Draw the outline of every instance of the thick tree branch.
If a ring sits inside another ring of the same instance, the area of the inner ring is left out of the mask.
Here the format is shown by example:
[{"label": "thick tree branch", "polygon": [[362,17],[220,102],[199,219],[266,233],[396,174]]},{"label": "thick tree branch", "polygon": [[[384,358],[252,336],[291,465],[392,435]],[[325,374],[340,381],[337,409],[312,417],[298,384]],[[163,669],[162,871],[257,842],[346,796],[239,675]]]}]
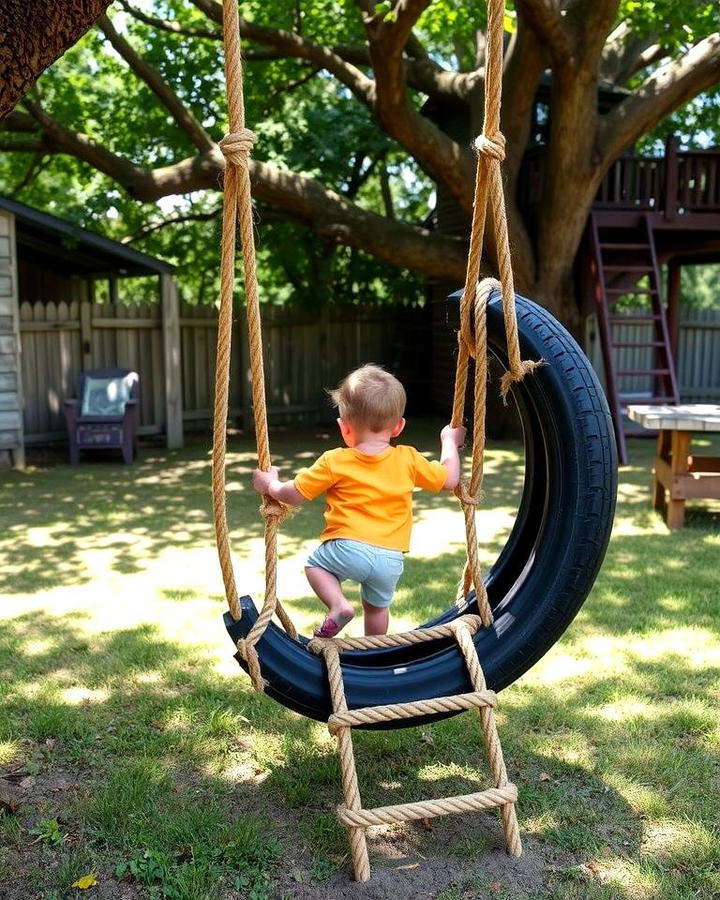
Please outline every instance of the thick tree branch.
[{"label": "thick tree branch", "polygon": [[545,46],[553,62],[561,64],[570,60],[574,55],[575,50],[570,36],[561,15],[561,10],[555,0],[516,0],[515,6],[519,16],[522,15],[528,25],[536,34],[541,44]]},{"label": "thick tree branch", "polygon": [[42,128],[41,143],[44,151],[69,154],[108,175],[123,185],[131,195],[136,196],[135,188],[140,189],[152,174],[152,170],[137,166],[126,159],[113,153],[95,142],[87,136],[70,130],[47,115],[37,102],[26,99],[25,104],[32,116]]},{"label": "thick tree branch", "polygon": [[281,209],[308,225],[315,233],[336,243],[351,246],[364,251],[383,261],[410,268],[420,273],[457,281],[462,280],[466,259],[466,243],[459,239],[441,236],[422,228],[368,212],[319,184],[316,180],[276,169],[263,163],[252,163],[251,178],[256,199]]},{"label": "thick tree branch", "polygon": [[[564,15],[565,27],[571,37],[573,56],[567,61],[573,69],[578,64],[587,72],[596,73],[607,36],[616,20],[620,0],[569,0],[565,5]],[[562,64],[563,60],[558,60],[557,64]]]},{"label": "thick tree branch", "polygon": [[[384,217],[367,211],[308,177],[280,170],[269,164],[250,160],[250,173],[255,201],[272,206],[285,216],[303,224],[325,239],[357,248],[387,262],[410,268],[423,274],[459,281],[464,271],[466,247],[464,241],[437,235],[425,229],[398,221],[388,222]],[[153,169],[138,166],[96,144],[86,136],[71,131],[48,117],[36,103],[29,103],[30,112],[44,130],[42,144],[31,149],[72,155],[112,178],[134,198],[146,202],[154,202],[165,196],[207,189],[219,189],[224,169],[224,159],[216,146],[210,151],[169,166]]]},{"label": "thick tree branch", "polygon": [[603,117],[599,125],[596,147],[596,162],[602,172],[626,149],[644,134],[686,102],[720,81],[720,32],[703,39],[682,57],[668,63],[657,70],[635,91],[625,100]]},{"label": "thick tree branch", "polygon": [[222,41],[222,31],[214,29],[203,29],[180,25],[176,20],[167,20],[148,15],[137,9],[125,0],[115,0],[130,16],[156,29],[165,31],[175,35]]},{"label": "thick tree branch", "polygon": [[415,158],[418,163],[434,180],[445,185],[469,216],[471,211],[474,170],[471,154],[463,150],[433,123],[413,108],[408,96],[403,57],[403,48],[412,27],[431,0],[402,0],[395,8],[396,19],[389,20],[379,15],[365,16],[364,20],[376,84],[374,112],[383,130]]},{"label": "thick tree branch", "polygon": [[398,0],[392,11],[393,15],[390,19],[381,13],[364,16],[364,20],[367,33],[377,41],[381,41],[387,52],[399,60],[412,34],[412,30],[420,16],[430,4],[431,0]]},{"label": "thick tree branch", "polygon": [[546,64],[546,55],[541,38],[526,19],[523,10],[518,9],[517,30],[506,54],[503,78],[503,97],[501,127],[506,139],[506,160],[504,166],[511,190],[513,191],[529,138],[537,89]]},{"label": "thick tree branch", "polygon": [[38,127],[36,122],[29,114],[15,110],[0,122],[0,129],[5,131],[33,133],[37,132]]},{"label": "thick tree branch", "polygon": [[513,242],[516,248],[514,270],[519,283],[532,284],[535,278],[532,240],[518,203],[517,190],[520,170],[530,136],[537,86],[545,68],[546,54],[536,31],[526,22],[524,12],[518,9],[517,29],[506,54],[505,70],[503,76],[503,102],[501,120],[501,129],[506,139],[506,158],[503,165],[503,170],[506,180],[506,209]]},{"label": "thick tree branch", "polygon": [[[361,67],[369,68],[372,64],[368,47],[340,45],[327,48],[313,43],[297,34],[265,27],[241,19],[240,24],[240,35],[246,40],[272,47],[272,51],[265,52],[246,49],[242,53],[246,60],[293,58],[308,60],[315,68],[327,70],[349,89],[365,104],[371,106],[374,99],[374,83],[361,72]],[[412,88],[435,97],[448,96],[467,97],[481,75],[477,73],[459,73],[447,71],[431,59],[411,34],[406,46],[405,70],[408,83]],[[214,22],[222,25],[222,6],[215,0],[190,0]]]},{"label": "thick tree branch", "polygon": [[[397,21],[385,22],[371,16],[365,21],[373,35],[380,34],[373,51],[372,41],[368,60],[373,66],[375,77],[373,81],[330,49],[313,43],[295,34],[258,25],[241,20],[240,31],[244,38],[281,49],[291,55],[308,61],[334,75],[374,112],[388,134],[413,155],[432,178],[449,183],[450,188],[466,210],[470,212],[471,196],[472,160],[444,133],[410,106],[405,87],[405,66],[402,50],[410,29],[430,0],[408,0],[399,8]],[[467,91],[478,81],[480,75],[462,76],[440,72],[432,61],[415,61],[413,71],[418,80],[423,77],[428,87],[442,84],[444,92],[458,95],[460,89]],[[222,6],[215,0],[191,0],[214,21],[222,24]],[[394,48],[393,55],[388,52],[384,41]]]},{"label": "thick tree branch", "polygon": [[[329,48],[313,43],[296,34],[279,29],[273,29],[240,19],[240,37],[273,47],[293,57],[306,60],[316,68],[327,70],[349,89],[363,104],[372,105],[374,98],[374,83],[358,68],[347,62]],[[193,3],[215,22],[222,24],[222,6],[214,0],[192,0]]]},{"label": "thick tree branch", "polygon": [[663,60],[668,54],[667,48],[656,43],[649,46],[641,53],[637,56],[632,65],[625,70],[621,72],[619,77],[623,79],[622,83],[626,81],[631,77],[647,67]]},{"label": "thick tree branch", "polygon": [[53,152],[48,150],[42,141],[0,141],[0,152],[15,152],[38,153]]},{"label": "thick tree branch", "polygon": [[608,37],[604,47],[600,67],[600,77],[604,80],[620,86],[639,70],[660,60],[664,54],[664,48],[658,43],[656,35],[636,37],[628,22],[624,21],[619,24]]},{"label": "thick tree branch", "polygon": [[113,47],[128,64],[132,70],[155,94],[169,111],[176,122],[192,143],[201,153],[206,152],[213,146],[213,140],[192,113],[183,103],[155,69],[142,57],[131,46],[115,29],[106,14],[97,21],[99,26]]}]

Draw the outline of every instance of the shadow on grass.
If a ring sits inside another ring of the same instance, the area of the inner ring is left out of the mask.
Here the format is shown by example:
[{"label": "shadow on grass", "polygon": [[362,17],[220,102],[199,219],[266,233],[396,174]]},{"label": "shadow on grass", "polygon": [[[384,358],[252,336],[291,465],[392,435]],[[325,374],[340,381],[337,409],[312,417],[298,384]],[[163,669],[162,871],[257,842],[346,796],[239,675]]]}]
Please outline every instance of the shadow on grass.
[{"label": "shadow on grass", "polygon": [[[210,491],[211,469],[208,439],[196,439],[181,451],[144,450],[135,466],[93,461],[76,467],[60,464],[0,474],[0,592],[33,594],[56,587],[87,584],[95,577],[87,558],[101,554],[103,570],[130,575],[144,570],[165,551],[214,546],[214,530]],[[239,558],[248,557],[248,543],[263,536],[258,497],[251,488],[251,474],[256,464],[253,438],[242,436],[230,440],[227,459],[227,504],[232,548]],[[489,461],[485,506],[516,507],[523,480],[522,449],[517,445],[499,447],[496,461]],[[294,434],[286,430],[273,433],[273,458],[286,478],[338,443],[333,435],[315,431]],[[283,526],[283,553],[291,553],[321,533],[323,503],[317,500]],[[419,422],[410,436],[420,448],[436,455],[439,451],[436,426]],[[450,497],[418,492],[415,501],[416,516],[456,502]]]},{"label": "shadow on grass", "polygon": [[[274,830],[282,839],[286,869],[295,866],[303,879],[332,877],[348,847],[332,811],[340,793],[335,747],[321,724],[305,721],[249,690],[245,677],[224,678],[207,652],[167,640],[160,626],[145,625],[92,635],[80,613],[70,616],[20,617],[0,622],[0,758],[29,778],[20,835],[0,830],[16,861],[28,845],[27,829],[45,817],[62,819],[70,842],[111,877],[118,860],[140,860],[149,848],[175,873],[192,865],[184,895],[193,900],[210,895],[211,865],[200,871],[186,847],[225,846],[241,823],[256,815],[259,835]],[[660,531],[649,507],[650,444],[631,447],[634,465],[624,470],[618,523],[628,531],[614,538],[598,584],[561,645],[591,661],[583,678],[536,679],[532,673],[500,696],[501,736],[511,777],[521,789],[520,818],[530,836],[526,844],[549,870],[609,853],[643,860],[643,815],[679,826],[685,817],[712,824],[708,796],[716,774],[709,734],[715,723],[717,668],[697,666],[672,638],[680,629],[717,635],[717,539],[715,506],[699,506],[689,517],[691,527],[674,535]],[[134,572],[168,548],[212,546],[208,456],[197,446],[175,453],[149,451],[133,469],[109,464],[3,474],[0,495],[0,554],[8,564],[3,589],[34,594],[50,586],[82,584],[92,577],[84,562],[87,552],[105,552],[112,572]],[[370,806],[476,789],[475,770],[487,772],[474,725],[465,715],[434,726],[430,744],[419,730],[357,734],[356,749],[363,802]],[[411,826],[389,840],[378,838],[372,848],[387,863],[395,854],[475,856],[500,829],[487,831],[487,816],[440,820],[431,835]],[[450,605],[465,553],[442,547],[434,560],[412,558],[394,610],[420,622]],[[262,525],[249,481],[255,459],[248,439],[229,448],[228,503],[235,548],[242,556],[244,542],[261,537]],[[678,897],[708,890],[700,878],[708,839],[689,848],[678,840],[653,864]],[[486,506],[510,508],[522,485],[523,469],[517,446],[499,451],[486,486]],[[285,433],[274,440],[275,458],[287,474],[334,443]],[[321,510],[318,504],[288,522],[290,548],[317,537]],[[626,641],[616,673],[590,641]],[[609,894],[590,893],[590,884],[567,896],[632,898],[637,886],[617,881]],[[450,499],[419,493],[415,507],[420,518]],[[638,636],[664,641],[652,657],[638,651]],[[38,884],[45,887],[51,866],[39,859],[35,867]],[[642,797],[631,806],[616,785],[629,785]],[[553,890],[553,875],[545,873],[538,890]],[[308,597],[296,603],[302,611],[319,608]],[[435,450],[435,432],[416,442]],[[492,544],[499,549],[505,533],[497,533]],[[71,786],[56,790],[61,774]],[[301,896],[291,884],[287,896]]]},{"label": "shadow on grass", "polygon": [[[196,878],[195,897],[208,896],[215,875],[194,870],[184,847],[225,846],[248,816],[258,823],[258,834],[278,834],[287,866],[291,860],[300,879],[345,879],[347,837],[332,813],[341,793],[336,750],[323,725],[299,718],[263,696],[252,694],[239,670],[237,681],[219,676],[207,655],[164,639],[159,629],[150,625],[90,636],[77,616],[37,618],[28,615],[0,623],[0,740],[15,745],[15,763],[33,775],[21,819],[24,832],[41,819],[58,818],[75,845],[111,879],[113,867],[151,851],[169,861],[165,879]],[[501,734],[510,776],[521,788],[520,816],[530,833],[525,849],[549,867],[564,869],[602,853],[639,854],[643,827],[635,811],[609,783],[598,757],[623,746],[622,771],[633,773],[670,810],[676,781],[695,779],[694,802],[702,802],[703,785],[711,783],[714,761],[701,736],[712,727],[713,672],[695,684],[694,699],[707,703],[707,710],[671,707],[622,717],[598,713],[626,692],[650,704],[657,701],[657,683],[683,683],[694,676],[691,663],[673,655],[664,661],[635,660],[632,675],[621,683],[602,668],[583,686],[520,685],[501,696]],[[356,756],[363,804],[373,806],[474,791],[488,769],[475,722],[465,715],[425,729],[355,733]],[[438,820],[431,834],[411,825],[394,836],[381,835],[370,843],[377,862],[389,863],[393,858],[447,856],[471,861],[484,849],[502,844],[500,828],[485,815]],[[575,764],[553,750],[554,742],[582,743],[590,758]],[[56,793],[57,774],[71,777],[72,788]],[[553,875],[544,875],[543,890],[553,883]],[[635,896],[618,887],[614,897]],[[667,865],[679,862],[680,850]]]}]

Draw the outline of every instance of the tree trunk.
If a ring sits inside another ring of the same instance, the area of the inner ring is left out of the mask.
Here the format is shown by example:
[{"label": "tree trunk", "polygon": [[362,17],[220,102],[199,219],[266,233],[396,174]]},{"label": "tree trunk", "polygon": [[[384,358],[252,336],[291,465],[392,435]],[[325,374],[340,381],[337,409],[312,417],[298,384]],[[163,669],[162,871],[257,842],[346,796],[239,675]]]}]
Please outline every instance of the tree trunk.
[{"label": "tree trunk", "polygon": [[15,106],[46,68],[56,60],[86,32],[110,4],[111,0],[4,0],[0,5],[0,119],[4,118]]}]

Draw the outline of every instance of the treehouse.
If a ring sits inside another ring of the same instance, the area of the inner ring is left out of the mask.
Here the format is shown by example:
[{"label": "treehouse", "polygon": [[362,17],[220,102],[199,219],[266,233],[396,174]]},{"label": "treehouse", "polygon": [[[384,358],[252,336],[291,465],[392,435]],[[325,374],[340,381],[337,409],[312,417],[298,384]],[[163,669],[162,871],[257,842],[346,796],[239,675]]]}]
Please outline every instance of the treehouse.
[{"label": "treehouse", "polygon": [[[599,187],[577,255],[575,269],[575,294],[587,337],[597,337],[598,356],[585,344],[603,380],[614,423],[620,459],[626,461],[625,436],[633,432],[623,412],[629,403],[657,404],[679,402],[678,369],[680,349],[681,269],[688,265],[720,263],[720,148],[680,153],[675,138],[666,143],[664,156],[624,155],[611,166]],[[550,111],[551,83],[547,75],[538,88],[529,138],[518,181],[516,200],[531,231],[541,205]],[[444,388],[454,352],[453,330],[447,328],[445,300],[451,284],[427,285],[433,312],[433,409],[446,409],[449,402]],[[439,185],[432,225],[441,231],[461,237],[468,232],[465,216],[446,189]],[[469,143],[467,109],[427,103],[422,111],[459,143]],[[598,92],[598,113],[605,114],[626,97],[626,91],[601,85]],[[720,354],[708,350],[706,364],[717,369],[709,391],[695,393],[694,399],[710,400],[720,393]],[[495,422],[502,437],[504,411],[498,407]]]},{"label": "treehouse", "polygon": [[[610,169],[602,182],[589,217],[585,240],[577,259],[578,298],[583,314],[594,313],[602,354],[606,393],[613,417],[620,459],[626,462],[624,407],[636,401],[644,404],[679,403],[678,373],[682,266],[720,262],[720,148],[702,151],[678,152],[676,141],[670,140],[664,157],[623,156]],[[667,266],[667,278],[662,277],[662,267]]]}]

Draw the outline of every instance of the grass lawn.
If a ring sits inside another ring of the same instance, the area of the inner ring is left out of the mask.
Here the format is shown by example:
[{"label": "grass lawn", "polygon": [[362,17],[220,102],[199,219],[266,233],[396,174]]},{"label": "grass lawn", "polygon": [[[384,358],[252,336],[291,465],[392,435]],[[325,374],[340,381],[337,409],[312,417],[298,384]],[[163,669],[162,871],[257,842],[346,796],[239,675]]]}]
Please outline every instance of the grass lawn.
[{"label": "grass lawn", "polygon": [[[520,787],[519,817],[526,853],[517,861],[504,856],[496,814],[436,819],[428,832],[416,824],[373,829],[370,845],[375,877],[367,886],[350,883],[348,847],[333,810],[341,795],[334,743],[323,724],[304,720],[251,691],[220,621],[225,605],[213,540],[208,440],[197,440],[180,452],[145,448],[136,466],[124,467],[110,458],[89,460],[74,470],[50,456],[23,472],[0,472],[0,799],[12,792],[19,809],[0,813],[0,899],[96,898],[224,898],[403,897],[612,900],[709,898],[720,895],[720,502],[697,501],[690,506],[685,530],[671,535],[650,509],[651,441],[631,441],[631,465],[622,469],[618,512],[609,553],[592,594],[566,635],[533,670],[501,694],[498,719],[509,775]],[[366,806],[472,791],[487,783],[487,768],[471,713],[426,728],[354,735],[361,794]],[[410,627],[450,606],[463,561],[463,523],[452,496],[418,495],[413,548],[393,609],[393,629]],[[262,524],[248,478],[254,464],[252,440],[238,435],[229,447],[228,505],[239,588],[262,597]],[[512,525],[522,483],[522,449],[505,443],[487,453],[485,507],[478,516],[486,565],[499,552]],[[302,574],[303,559],[320,530],[321,504],[312,504],[285,524],[280,549],[280,594],[300,629],[309,632],[322,616]],[[274,459],[286,474],[315,457],[335,436],[277,430],[271,437]],[[436,429],[423,422],[409,429],[408,440],[436,452]]]}]

